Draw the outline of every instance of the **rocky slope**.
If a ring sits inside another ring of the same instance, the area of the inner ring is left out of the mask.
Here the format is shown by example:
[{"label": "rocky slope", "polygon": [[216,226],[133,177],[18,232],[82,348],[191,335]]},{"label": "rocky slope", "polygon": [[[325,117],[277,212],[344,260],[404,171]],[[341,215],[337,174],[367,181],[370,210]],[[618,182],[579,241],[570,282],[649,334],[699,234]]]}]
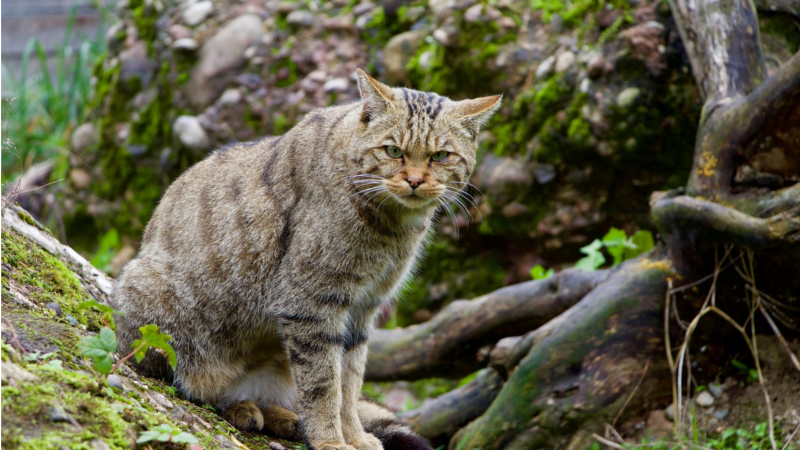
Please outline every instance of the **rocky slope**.
[{"label": "rocky slope", "polygon": [[72,449],[95,450],[150,448],[185,448],[187,444],[135,444],[144,431],[163,426],[189,433],[200,443],[188,448],[221,449],[281,449],[271,442],[291,448],[304,448],[291,443],[279,441],[260,435],[242,435],[215,414],[213,408],[189,402],[180,397],[171,385],[139,376],[122,364],[118,372],[107,377],[95,373],[88,362],[80,356],[79,343],[82,338],[96,334],[106,321],[100,312],[78,307],[81,302],[95,300],[105,303],[113,285],[111,280],[71,249],[61,244],[22,209],[12,206],[2,210],[2,404],[3,410],[2,447],[10,449]]}]

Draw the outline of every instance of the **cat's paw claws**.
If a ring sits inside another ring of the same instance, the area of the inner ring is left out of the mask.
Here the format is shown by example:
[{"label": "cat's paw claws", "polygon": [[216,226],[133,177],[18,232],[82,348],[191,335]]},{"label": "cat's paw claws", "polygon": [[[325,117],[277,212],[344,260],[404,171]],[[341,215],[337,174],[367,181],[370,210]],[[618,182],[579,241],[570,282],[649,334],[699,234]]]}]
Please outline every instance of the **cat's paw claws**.
[{"label": "cat's paw claws", "polygon": [[383,450],[382,444],[373,434],[365,433],[360,440],[352,443],[352,446],[357,450]]},{"label": "cat's paw claws", "polygon": [[244,400],[233,404],[226,409],[222,414],[223,418],[236,428],[244,431],[261,430],[264,424],[264,419],[260,410],[252,400]]}]

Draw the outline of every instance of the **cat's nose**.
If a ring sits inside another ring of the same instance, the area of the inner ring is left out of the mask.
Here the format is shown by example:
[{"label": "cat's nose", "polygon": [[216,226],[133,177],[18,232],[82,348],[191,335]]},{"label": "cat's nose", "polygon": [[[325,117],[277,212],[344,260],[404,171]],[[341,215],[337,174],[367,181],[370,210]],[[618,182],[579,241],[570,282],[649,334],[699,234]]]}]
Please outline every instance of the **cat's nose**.
[{"label": "cat's nose", "polygon": [[414,177],[409,177],[407,180],[412,189],[415,189],[424,182],[422,178]]}]

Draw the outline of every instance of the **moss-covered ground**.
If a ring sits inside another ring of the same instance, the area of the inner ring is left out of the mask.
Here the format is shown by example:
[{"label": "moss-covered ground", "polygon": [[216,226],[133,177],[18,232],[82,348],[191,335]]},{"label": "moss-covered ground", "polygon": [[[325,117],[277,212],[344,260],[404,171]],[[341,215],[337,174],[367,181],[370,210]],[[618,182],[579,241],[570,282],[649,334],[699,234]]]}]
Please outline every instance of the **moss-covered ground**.
[{"label": "moss-covered ground", "polygon": [[[79,348],[81,338],[95,333],[104,323],[102,314],[89,309],[79,309],[79,303],[93,298],[82,286],[77,274],[65,263],[4,224],[2,235],[2,373],[2,448],[7,449],[71,449],[84,450],[137,448],[135,442],[141,432],[163,424],[195,435],[203,449],[230,448],[266,449],[275,439],[256,434],[241,434],[214,413],[213,408],[184,400],[175,388],[161,381],[140,377],[126,368],[120,372],[124,390],[110,388],[106,378],[93,372],[89,363],[82,358]],[[185,444],[147,444],[152,448],[183,448]],[[56,303],[61,309],[61,316],[45,305]],[[281,442],[288,448],[304,448],[298,444]]]}]

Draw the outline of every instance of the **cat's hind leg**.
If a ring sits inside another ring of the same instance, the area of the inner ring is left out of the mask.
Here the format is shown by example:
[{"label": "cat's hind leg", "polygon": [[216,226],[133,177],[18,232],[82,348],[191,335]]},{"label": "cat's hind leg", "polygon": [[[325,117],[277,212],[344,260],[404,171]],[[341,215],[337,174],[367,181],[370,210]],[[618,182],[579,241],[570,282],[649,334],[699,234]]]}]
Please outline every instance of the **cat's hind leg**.
[{"label": "cat's hind leg", "polygon": [[232,425],[238,429],[246,431],[256,430],[262,430],[264,425],[264,418],[262,412],[251,398],[246,400],[238,401],[225,408],[222,413],[222,417]]}]

